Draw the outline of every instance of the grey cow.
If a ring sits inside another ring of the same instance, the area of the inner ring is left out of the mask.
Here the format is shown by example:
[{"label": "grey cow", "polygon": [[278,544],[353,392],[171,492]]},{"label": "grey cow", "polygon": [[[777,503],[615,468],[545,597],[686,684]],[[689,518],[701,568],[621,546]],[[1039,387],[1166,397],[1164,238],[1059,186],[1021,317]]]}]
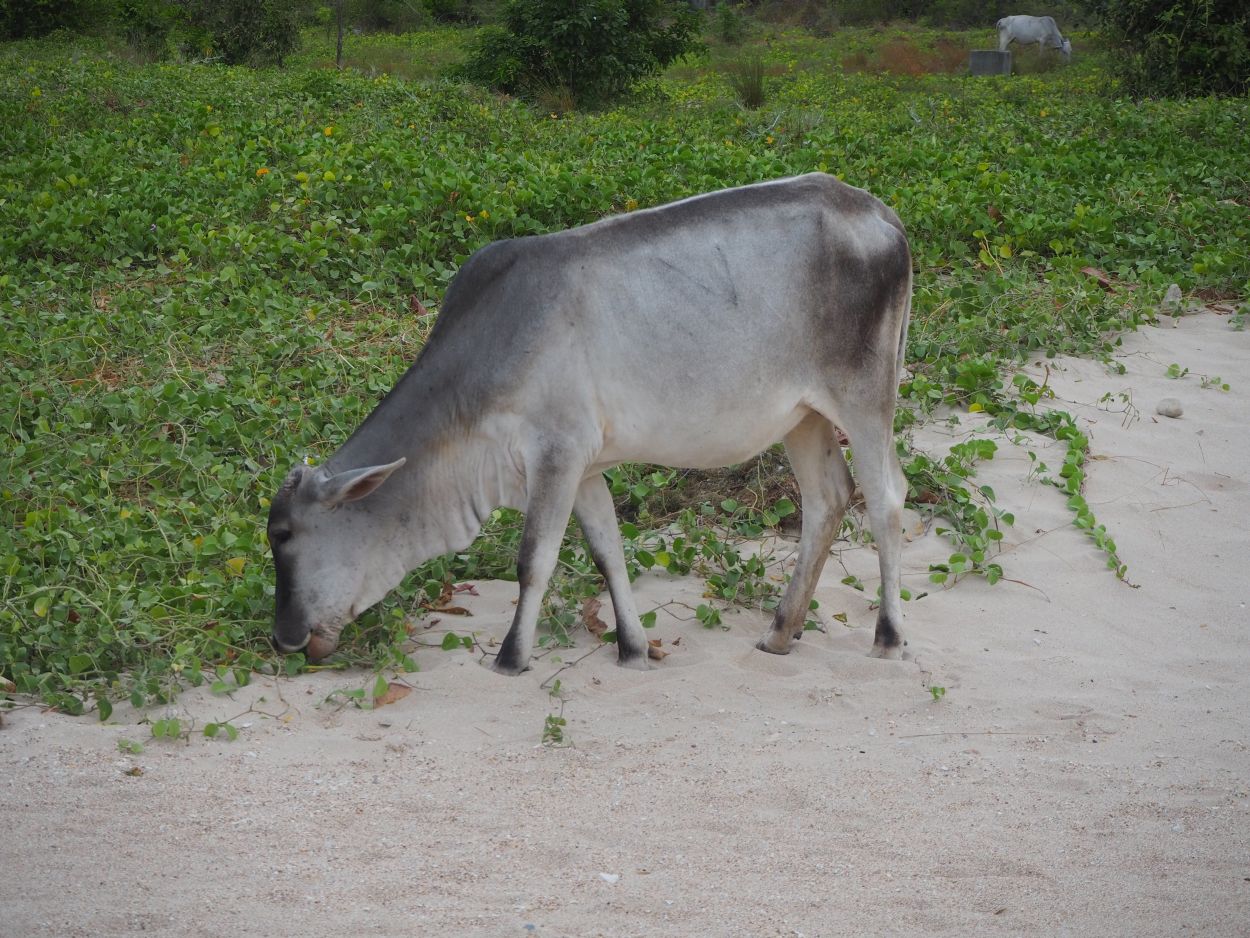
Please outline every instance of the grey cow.
[{"label": "grey cow", "polygon": [[802,493],[803,523],[796,567],[760,649],[784,655],[797,635],[854,486],[834,433],[836,425],[848,433],[878,548],[883,588],[872,655],[896,658],[900,652],[900,514],[905,488],[893,445],[893,415],[910,308],[912,265],[905,232],[895,213],[867,193],[820,173],[706,194],[558,233],[496,242],[476,252],[454,278],[426,346],[408,372],[339,450],[320,467],[295,466],[272,501],[268,531],[276,566],[275,647],[322,658],[334,649],[343,626],[398,585],[409,571],[431,557],[469,547],[492,510],[503,505],[526,512],[517,565],[520,593],[514,619],[492,668],[513,675],[527,669],[539,613],[570,513],[574,513],[610,592],[616,619],[620,665],[647,668],[647,643],[632,596],[605,470],[625,460],[704,469],[741,462],[783,438]]},{"label": "grey cow", "polygon": [[1006,52],[1013,41],[1026,45],[1037,42],[1039,54],[1047,47],[1058,49],[1066,61],[1071,59],[1071,43],[1061,35],[1054,19],[1049,16],[1012,15],[1002,18],[996,24],[999,37],[999,52]]}]

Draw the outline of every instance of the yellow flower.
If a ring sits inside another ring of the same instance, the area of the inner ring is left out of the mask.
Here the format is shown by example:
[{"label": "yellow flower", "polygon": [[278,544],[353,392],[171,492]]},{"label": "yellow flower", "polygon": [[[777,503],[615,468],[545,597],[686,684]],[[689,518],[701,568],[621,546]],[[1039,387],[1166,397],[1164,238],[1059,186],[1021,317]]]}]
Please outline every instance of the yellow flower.
[{"label": "yellow flower", "polygon": [[256,177],[263,177],[269,174],[270,170],[266,167],[261,167],[256,170]]},{"label": "yellow flower", "polygon": [[323,131],[325,137],[329,137],[333,136],[334,130],[334,126],[326,126]]},{"label": "yellow flower", "polygon": [[626,211],[633,211],[637,209],[639,204],[637,200],[633,198],[628,198],[625,203],[625,207]]},{"label": "yellow flower", "polygon": [[772,135],[768,135],[767,137],[766,135],[766,143],[770,145],[774,143],[774,139]]},{"label": "yellow flower", "polygon": [[466,222],[470,223],[471,224],[474,220],[472,215],[466,214],[465,217]]},{"label": "yellow flower", "polygon": [[489,215],[488,211],[483,209],[479,214],[479,217],[484,220],[489,219]]}]

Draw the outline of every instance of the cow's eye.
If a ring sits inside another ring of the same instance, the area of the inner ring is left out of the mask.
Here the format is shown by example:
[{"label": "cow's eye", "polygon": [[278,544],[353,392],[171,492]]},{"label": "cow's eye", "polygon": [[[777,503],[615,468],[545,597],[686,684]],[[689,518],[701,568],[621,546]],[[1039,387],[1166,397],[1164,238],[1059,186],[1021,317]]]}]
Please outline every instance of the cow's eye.
[{"label": "cow's eye", "polygon": [[292,533],[289,529],[276,529],[268,532],[269,539],[271,546],[277,546],[285,543],[291,539]]}]

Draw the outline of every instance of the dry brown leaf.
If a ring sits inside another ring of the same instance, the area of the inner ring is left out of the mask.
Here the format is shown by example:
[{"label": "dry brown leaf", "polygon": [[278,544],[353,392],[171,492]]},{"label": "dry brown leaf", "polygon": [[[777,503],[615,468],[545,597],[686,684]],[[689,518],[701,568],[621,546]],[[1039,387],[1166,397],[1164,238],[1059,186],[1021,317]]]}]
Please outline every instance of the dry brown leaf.
[{"label": "dry brown leaf", "polygon": [[582,623],[591,634],[602,641],[603,637],[609,626],[597,615],[603,604],[596,597],[590,597],[583,604],[580,615]]},{"label": "dry brown leaf", "polygon": [[450,580],[443,583],[439,595],[435,600],[422,602],[421,607],[428,610],[452,615],[465,616],[473,616],[472,612],[464,607],[450,605],[454,594],[459,592],[477,595],[476,591],[472,584],[463,584],[456,586]]},{"label": "dry brown leaf", "polygon": [[16,687],[14,683],[6,677],[0,674],[0,691],[11,693],[16,692]]},{"label": "dry brown leaf", "polygon": [[668,656],[670,652],[661,648],[662,639],[653,639],[648,641],[648,657],[653,660],[662,660]]},{"label": "dry brown leaf", "polygon": [[375,708],[384,706],[395,702],[402,699],[411,693],[412,688],[408,685],[392,682],[388,682],[388,687],[386,693],[374,698],[373,704]]},{"label": "dry brown leaf", "polygon": [[439,597],[433,603],[433,608],[440,608],[449,604],[453,594],[454,589],[453,584],[449,581],[445,581],[442,585]]},{"label": "dry brown leaf", "polygon": [[1081,272],[1097,280],[1100,286],[1109,291],[1114,291],[1116,288],[1110,277],[1106,273],[1100,269],[1092,267],[1082,267]]}]

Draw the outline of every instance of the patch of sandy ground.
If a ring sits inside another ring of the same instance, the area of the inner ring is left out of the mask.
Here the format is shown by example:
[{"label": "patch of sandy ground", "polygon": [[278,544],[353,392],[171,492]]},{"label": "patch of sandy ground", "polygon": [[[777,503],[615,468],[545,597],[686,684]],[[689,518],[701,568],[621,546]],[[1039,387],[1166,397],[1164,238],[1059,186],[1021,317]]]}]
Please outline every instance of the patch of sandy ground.
[{"label": "patch of sandy ground", "polygon": [[[873,616],[862,595],[840,584],[844,567],[876,586],[872,549],[839,541],[817,594],[830,620],[830,634],[809,633],[787,658],[752,649],[767,620],[758,612],[726,615],[729,631],[704,631],[681,605],[662,611],[654,635],[681,645],[649,674],[617,668],[603,650],[562,673],[571,748],[539,745],[553,701],[541,686],[560,666],[547,657],[517,680],[494,676],[469,653],[419,648],[411,695],[374,712],[326,701],[331,690],[370,685],[372,674],[332,672],[256,683],[226,699],[198,689],[181,696],[174,712],[199,724],[245,711],[238,741],[154,742],[137,714],[120,709],[108,725],[26,709],[7,714],[0,735],[0,934],[14,938],[138,935],[555,936],[1118,935],[1250,935],[1250,613],[1250,434],[1250,337],[1209,312],[1125,337],[1122,376],[1090,361],[1059,361],[1049,383],[1093,437],[1086,498],[1128,562],[1131,587],[1115,579],[1054,488],[1027,480],[1027,448],[999,435],[1000,452],[979,473],[1016,517],[1001,560],[1012,582],[928,587],[927,566],[951,551],[933,532],[915,536],[905,549],[906,584],[926,597],[906,605],[910,661],[869,660]],[[446,624],[501,638],[511,614],[514,584],[481,583],[471,619]],[[636,585],[643,606],[700,601],[701,582],[648,575]],[[918,441],[938,456],[979,425],[966,415],[958,426],[929,426]],[[1159,397],[1178,396],[1186,411],[1179,421],[1153,416]],[[1053,469],[1063,461],[1058,446],[1026,440]],[[1118,413],[1123,402],[1098,403],[1105,393],[1127,393],[1138,412]],[[1231,392],[1201,388],[1198,374],[1222,376]],[[146,742],[137,757],[117,750],[123,737]],[[1172,361],[1191,369],[1181,381],[1164,377]]]}]

